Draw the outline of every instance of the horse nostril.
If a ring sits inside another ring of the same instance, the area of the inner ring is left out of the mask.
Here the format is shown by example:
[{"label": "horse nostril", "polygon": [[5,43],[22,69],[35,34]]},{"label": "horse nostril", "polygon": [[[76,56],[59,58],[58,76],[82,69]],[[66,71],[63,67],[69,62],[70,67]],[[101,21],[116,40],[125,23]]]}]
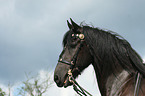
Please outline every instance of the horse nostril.
[{"label": "horse nostril", "polygon": [[54,75],[54,80],[58,87],[62,87],[63,85],[63,83],[61,81],[61,77],[58,76],[60,75]]},{"label": "horse nostril", "polygon": [[57,75],[54,76],[54,81],[58,81],[58,79],[59,79]]}]

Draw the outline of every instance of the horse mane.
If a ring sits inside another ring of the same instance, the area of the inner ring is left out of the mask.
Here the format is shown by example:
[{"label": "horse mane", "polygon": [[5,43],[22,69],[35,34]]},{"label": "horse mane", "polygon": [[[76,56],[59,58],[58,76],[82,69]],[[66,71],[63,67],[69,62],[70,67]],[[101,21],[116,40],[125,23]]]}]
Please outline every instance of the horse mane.
[{"label": "horse mane", "polygon": [[91,51],[91,53],[97,61],[98,65],[96,65],[98,69],[102,70],[104,69],[100,69],[106,67],[104,70],[108,70],[107,69],[111,71],[113,69],[108,69],[110,66],[117,70],[118,64],[122,66],[122,68],[123,68],[129,72],[132,71],[136,72],[137,71],[144,75],[145,77],[145,66],[143,65],[143,61],[139,55],[131,46],[127,40],[126,40],[122,37],[116,33],[111,31],[106,31],[98,28],[94,28],[87,26],[83,26],[83,32],[85,36],[85,42],[88,44]]}]

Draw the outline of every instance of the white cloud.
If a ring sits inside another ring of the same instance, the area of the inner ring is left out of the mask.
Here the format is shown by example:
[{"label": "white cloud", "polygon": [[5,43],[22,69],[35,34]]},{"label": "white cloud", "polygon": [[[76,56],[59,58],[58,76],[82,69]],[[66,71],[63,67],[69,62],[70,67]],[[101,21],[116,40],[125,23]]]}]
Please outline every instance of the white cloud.
[{"label": "white cloud", "polygon": [[143,63],[145,63],[145,55],[143,58]]},{"label": "white cloud", "polygon": [[93,96],[98,95],[96,96],[101,96],[98,88],[98,85],[95,72],[93,67],[91,64],[89,67],[85,69],[83,73],[79,76],[78,80],[77,80],[80,85],[86,90],[92,94]]}]

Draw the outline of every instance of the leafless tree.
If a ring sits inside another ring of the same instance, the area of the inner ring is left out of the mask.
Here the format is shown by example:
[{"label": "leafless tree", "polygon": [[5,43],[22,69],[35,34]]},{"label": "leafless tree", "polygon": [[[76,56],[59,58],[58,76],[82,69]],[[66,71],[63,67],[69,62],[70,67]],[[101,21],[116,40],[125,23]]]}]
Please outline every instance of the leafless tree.
[{"label": "leafless tree", "polygon": [[45,79],[41,80],[43,79],[38,78],[39,76],[29,78],[31,77],[28,77],[28,76],[26,73],[27,80],[23,82],[23,83],[22,87],[17,90],[19,90],[19,94],[17,95],[26,96],[43,96],[43,94],[47,92],[48,88],[50,88],[52,86],[53,82],[51,79],[51,76],[47,75]]}]

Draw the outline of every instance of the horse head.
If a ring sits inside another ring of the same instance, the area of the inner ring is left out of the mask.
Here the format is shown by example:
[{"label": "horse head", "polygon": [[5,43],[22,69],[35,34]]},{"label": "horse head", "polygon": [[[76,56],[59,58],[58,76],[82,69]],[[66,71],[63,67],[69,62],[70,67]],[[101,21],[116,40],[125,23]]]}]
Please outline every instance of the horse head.
[{"label": "horse head", "polygon": [[85,37],[83,32],[83,28],[77,24],[71,19],[71,25],[67,20],[67,24],[69,28],[69,31],[65,34],[63,42],[63,50],[59,57],[58,63],[55,69],[54,76],[54,80],[56,83],[58,87],[66,87],[72,85],[68,77],[68,71],[72,70],[71,71],[73,78],[76,78],[85,68],[91,64],[92,60],[92,58],[88,47],[85,41]]}]

